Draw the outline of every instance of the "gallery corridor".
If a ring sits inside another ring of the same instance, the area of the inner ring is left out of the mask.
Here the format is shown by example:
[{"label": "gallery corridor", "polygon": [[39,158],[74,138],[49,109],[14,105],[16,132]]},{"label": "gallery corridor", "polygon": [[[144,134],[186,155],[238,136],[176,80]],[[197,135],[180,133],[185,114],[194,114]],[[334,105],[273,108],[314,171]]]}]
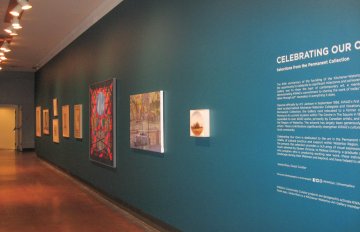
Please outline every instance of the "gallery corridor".
[{"label": "gallery corridor", "polygon": [[94,231],[99,232],[104,231],[108,232],[117,231],[159,231],[112,204],[76,181],[36,157],[35,153],[18,153],[14,151],[10,151],[0,150],[0,231],[3,232],[38,232],[43,231],[50,232]]}]

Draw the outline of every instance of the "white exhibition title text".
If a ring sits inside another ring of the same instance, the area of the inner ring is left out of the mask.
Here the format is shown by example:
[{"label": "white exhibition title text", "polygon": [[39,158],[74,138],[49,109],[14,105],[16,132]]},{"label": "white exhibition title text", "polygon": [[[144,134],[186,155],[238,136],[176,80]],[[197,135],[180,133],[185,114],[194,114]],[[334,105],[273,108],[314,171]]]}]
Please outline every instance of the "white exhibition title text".
[{"label": "white exhibition title text", "polygon": [[315,49],[310,50],[281,56],[277,57],[276,61],[279,64],[309,59],[318,57],[327,56],[330,54],[328,53],[335,54],[344,53],[352,51],[353,47],[356,50],[360,50],[360,40],[359,40],[354,43],[345,43],[331,46],[331,48],[327,47]]}]

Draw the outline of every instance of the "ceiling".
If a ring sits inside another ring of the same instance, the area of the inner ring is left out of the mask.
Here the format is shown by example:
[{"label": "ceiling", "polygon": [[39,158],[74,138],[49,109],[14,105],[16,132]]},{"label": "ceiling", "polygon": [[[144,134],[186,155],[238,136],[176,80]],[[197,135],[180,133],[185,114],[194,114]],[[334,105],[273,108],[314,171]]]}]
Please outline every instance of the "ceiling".
[{"label": "ceiling", "polygon": [[[20,23],[23,28],[18,31],[18,35],[13,37],[10,44],[11,52],[6,54],[7,60],[1,64],[2,70],[13,71],[23,71],[34,72],[40,68],[45,64],[59,52],[107,13],[123,0],[28,0],[33,7],[29,10],[23,12],[20,19]],[[5,22],[6,13],[10,0],[0,0],[0,36],[8,36],[3,30],[11,24]]]}]

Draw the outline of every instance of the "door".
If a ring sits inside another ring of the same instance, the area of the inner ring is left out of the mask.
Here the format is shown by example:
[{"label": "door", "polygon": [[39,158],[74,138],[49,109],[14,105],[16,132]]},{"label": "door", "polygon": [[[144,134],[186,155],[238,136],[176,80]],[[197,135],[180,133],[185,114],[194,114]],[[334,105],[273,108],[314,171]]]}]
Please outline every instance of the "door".
[{"label": "door", "polygon": [[9,149],[14,150],[15,148],[15,129],[14,131],[15,125],[15,108],[13,107],[0,107],[0,149]]}]

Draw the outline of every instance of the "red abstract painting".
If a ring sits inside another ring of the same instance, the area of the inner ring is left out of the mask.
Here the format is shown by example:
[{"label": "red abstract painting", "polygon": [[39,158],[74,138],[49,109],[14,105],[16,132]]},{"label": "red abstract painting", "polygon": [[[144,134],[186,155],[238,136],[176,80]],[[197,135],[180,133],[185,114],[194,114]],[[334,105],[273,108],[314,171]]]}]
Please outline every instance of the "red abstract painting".
[{"label": "red abstract painting", "polygon": [[115,137],[116,133],[115,128],[115,122],[116,118],[115,115],[116,110],[115,106],[116,106],[115,98],[116,92],[116,80],[112,79],[90,85],[90,122],[89,120],[90,128],[90,159],[96,162],[112,167],[116,167],[116,155],[115,144],[116,142]]}]

